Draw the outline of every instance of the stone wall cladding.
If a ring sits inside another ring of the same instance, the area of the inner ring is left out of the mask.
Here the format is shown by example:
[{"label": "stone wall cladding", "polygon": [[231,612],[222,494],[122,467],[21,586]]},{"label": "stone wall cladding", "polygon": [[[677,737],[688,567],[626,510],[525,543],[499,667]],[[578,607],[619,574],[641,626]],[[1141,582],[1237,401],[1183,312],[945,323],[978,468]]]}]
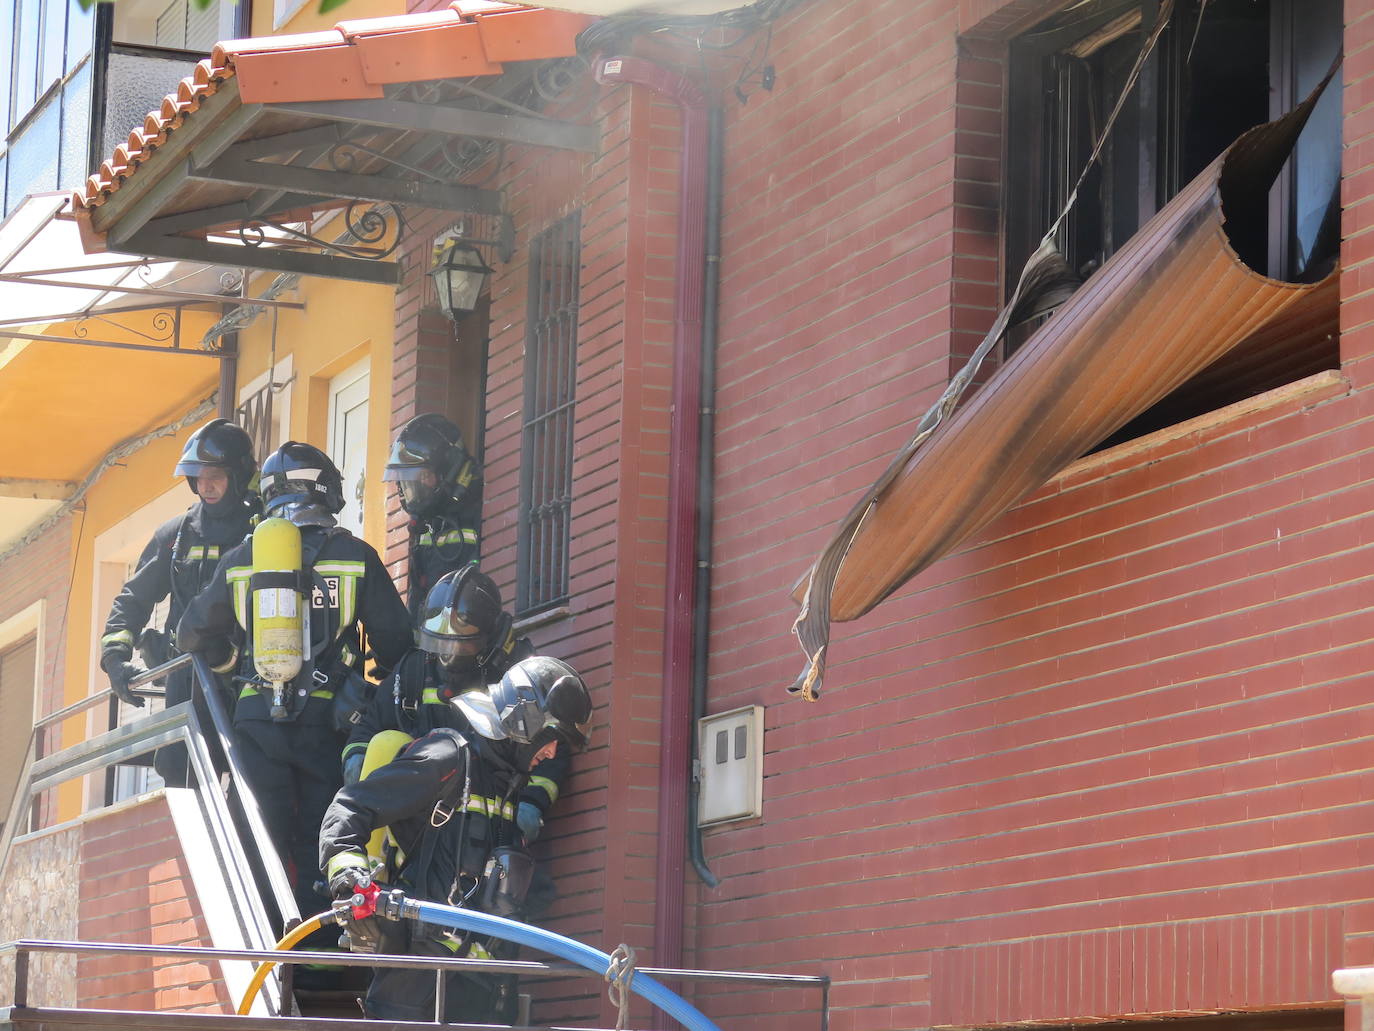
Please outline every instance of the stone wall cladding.
[{"label": "stone wall cladding", "polygon": [[[22,838],[13,844],[3,874],[6,891],[13,904],[0,908],[0,943],[21,939],[67,941],[78,939],[79,881],[72,875],[77,866],[81,835],[81,825],[66,825]],[[29,956],[28,1002],[29,1006],[70,1007],[76,1004],[77,957],[73,954],[36,953]],[[14,956],[0,956],[0,999],[8,998],[14,985]]]}]

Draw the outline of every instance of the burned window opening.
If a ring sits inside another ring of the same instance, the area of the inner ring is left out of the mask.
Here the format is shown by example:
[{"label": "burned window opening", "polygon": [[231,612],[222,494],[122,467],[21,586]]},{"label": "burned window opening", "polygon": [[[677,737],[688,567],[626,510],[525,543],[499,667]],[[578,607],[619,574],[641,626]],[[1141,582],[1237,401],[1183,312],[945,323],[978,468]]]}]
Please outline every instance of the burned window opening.
[{"label": "burned window opening", "polygon": [[[1294,106],[1324,74],[1341,47],[1341,0],[1179,0],[1169,23],[1058,235],[1068,266],[1087,280],[1147,221],[1243,131]],[[1009,59],[1005,268],[1019,269],[1063,206],[1159,9],[1157,0],[1100,0],[1053,17],[1012,42]],[[1317,282],[1333,267],[1339,244],[1340,93],[1335,87],[1323,97],[1284,172],[1257,210],[1227,218],[1227,232],[1238,257],[1267,276],[1294,282]],[[1243,344],[1096,447],[1110,446],[1339,365],[1336,295],[1333,289],[1286,335]],[[1043,317],[1009,332],[1007,354],[1031,337]]]}]

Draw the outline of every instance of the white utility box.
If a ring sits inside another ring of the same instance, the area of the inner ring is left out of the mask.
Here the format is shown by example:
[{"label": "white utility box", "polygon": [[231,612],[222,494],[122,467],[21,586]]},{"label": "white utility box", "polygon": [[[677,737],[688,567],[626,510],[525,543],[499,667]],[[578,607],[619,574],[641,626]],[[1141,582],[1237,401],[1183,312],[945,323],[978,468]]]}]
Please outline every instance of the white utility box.
[{"label": "white utility box", "polygon": [[760,817],[762,812],[763,707],[754,705],[704,717],[699,722],[700,791],[698,801],[698,824],[705,825]]}]

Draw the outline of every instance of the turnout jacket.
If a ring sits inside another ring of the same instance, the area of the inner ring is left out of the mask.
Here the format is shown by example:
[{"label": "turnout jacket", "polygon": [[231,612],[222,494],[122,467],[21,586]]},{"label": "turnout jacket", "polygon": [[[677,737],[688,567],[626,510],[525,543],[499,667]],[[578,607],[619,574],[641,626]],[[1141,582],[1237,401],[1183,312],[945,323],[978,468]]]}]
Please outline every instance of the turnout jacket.
[{"label": "turnout jacket", "polygon": [[[342,754],[344,761],[356,753],[365,751],[371,739],[382,731],[397,730],[417,739],[436,729],[450,728],[471,739],[480,739],[470,728],[462,714],[450,701],[459,692],[486,686],[479,675],[472,683],[456,689],[446,684],[440,673],[434,656],[419,649],[412,649],[403,659],[393,675],[380,686],[363,716],[350,733]],[[557,800],[571,768],[571,758],[565,745],[560,743],[558,754],[535,765],[516,800],[533,803],[544,817]],[[505,664],[498,670],[485,670],[494,680],[512,664],[536,653],[527,638],[514,639]]]},{"label": "turnout jacket", "polygon": [[256,511],[245,503],[227,504],[224,516],[211,514],[199,500],[185,513],[167,521],[158,528],[140,556],[136,570],[115,599],[101,638],[102,661],[112,653],[129,662],[155,606],[170,595],[168,619],[164,629],[173,632],[188,603],[210,582],[223,552],[244,540]]},{"label": "turnout jacket", "polygon": [[[413,642],[412,632],[406,609],[374,548],[341,528],[301,527],[303,551],[315,554],[311,567],[314,584],[310,606],[312,636],[320,647],[296,682],[296,693],[307,692],[310,698],[332,700],[338,671],[362,671],[363,633],[383,671],[393,669]],[[251,537],[223,556],[207,588],[190,603],[177,628],[177,646],[184,651],[201,651],[224,672],[234,649],[241,655],[240,671],[246,679],[254,679],[251,650],[251,598],[249,589],[253,543]],[[271,690],[246,683],[240,691],[234,719],[270,719]],[[328,705],[305,708],[306,713],[320,713],[314,719],[327,718]],[[321,676],[311,679],[312,666]]]},{"label": "turnout jacket", "polygon": [[497,742],[440,728],[413,742],[390,763],[372,772],[367,778],[342,788],[326,811],[320,830],[319,862],[328,879],[337,871],[330,865],[337,857],[346,857],[345,865],[356,865],[357,856],[365,855],[369,838],[375,829],[388,825],[403,857],[392,880],[420,898],[457,904],[479,884],[489,852],[498,847],[520,845],[521,838],[514,819],[518,795],[525,778],[514,766],[514,750],[509,742]]},{"label": "turnout jacket", "polygon": [[407,600],[412,619],[417,621],[429,590],[444,575],[479,559],[480,553],[478,528],[481,502],[479,493],[476,498],[468,498],[438,514],[410,521],[410,533]]}]

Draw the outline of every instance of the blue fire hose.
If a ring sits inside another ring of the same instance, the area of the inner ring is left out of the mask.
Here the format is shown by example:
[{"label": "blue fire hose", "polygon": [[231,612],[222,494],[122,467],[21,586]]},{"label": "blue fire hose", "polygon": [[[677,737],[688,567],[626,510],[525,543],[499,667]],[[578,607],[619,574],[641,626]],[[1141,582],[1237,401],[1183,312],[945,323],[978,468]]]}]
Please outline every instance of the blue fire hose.
[{"label": "blue fire hose", "polygon": [[[551,954],[603,975],[611,969],[613,959],[608,954],[569,938],[512,920],[446,905],[406,898],[401,904],[401,915],[452,929],[496,937]],[[686,1000],[646,974],[636,971],[628,983],[630,989],[679,1022],[690,1031],[719,1031],[716,1025]]]}]

